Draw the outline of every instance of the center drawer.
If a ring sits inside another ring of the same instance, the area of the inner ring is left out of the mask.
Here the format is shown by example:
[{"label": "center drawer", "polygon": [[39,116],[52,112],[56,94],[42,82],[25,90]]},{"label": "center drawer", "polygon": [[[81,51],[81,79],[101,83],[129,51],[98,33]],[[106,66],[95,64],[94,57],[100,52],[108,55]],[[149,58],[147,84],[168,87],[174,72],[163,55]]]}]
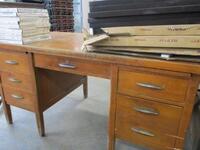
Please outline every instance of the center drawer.
[{"label": "center drawer", "polygon": [[171,101],[184,103],[189,84],[189,78],[187,77],[180,77],[173,75],[154,73],[146,71],[130,70],[120,69],[119,71],[118,92],[124,94],[132,96],[139,97],[147,99],[163,101]]},{"label": "center drawer", "polygon": [[84,75],[90,75],[102,77],[107,78],[111,77],[110,76],[110,65],[105,63],[97,62],[86,60],[84,60],[73,58],[62,57],[49,55],[45,55],[35,54],[34,56],[35,66],[40,68],[49,69],[50,69],[63,72],[79,74]]}]

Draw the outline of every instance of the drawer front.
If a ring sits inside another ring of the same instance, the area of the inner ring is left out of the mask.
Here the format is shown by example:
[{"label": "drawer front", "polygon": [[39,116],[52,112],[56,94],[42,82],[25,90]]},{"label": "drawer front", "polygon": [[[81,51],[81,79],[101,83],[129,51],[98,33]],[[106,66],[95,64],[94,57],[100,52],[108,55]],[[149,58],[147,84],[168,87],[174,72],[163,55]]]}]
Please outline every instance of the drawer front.
[{"label": "drawer front", "polygon": [[0,55],[0,70],[2,71],[18,73],[29,74],[31,74],[31,70],[30,72],[31,67],[29,61],[30,63],[28,55],[24,53],[6,52],[2,52],[1,50]]},{"label": "drawer front", "polygon": [[5,101],[9,104],[17,107],[32,111],[34,111],[34,103],[36,100],[36,96],[30,93],[20,90],[19,90],[12,88],[5,87],[4,90]]},{"label": "drawer front", "polygon": [[189,83],[189,79],[187,78],[181,78],[174,76],[166,75],[160,75],[160,74],[136,71],[131,71],[120,69],[119,72],[118,93],[126,94],[132,96],[139,97],[147,99],[153,99],[161,101],[165,100],[170,101],[179,102],[183,103],[185,101],[185,97],[188,89]]},{"label": "drawer front", "polygon": [[181,117],[182,111],[182,107],[175,106],[151,101],[133,98],[125,96],[118,95],[117,98],[117,121],[120,125],[121,121],[128,125],[129,124],[137,124],[137,125],[141,124],[146,128],[153,130],[158,131],[162,133],[172,135],[176,135],[178,130],[179,124]]},{"label": "drawer front", "polygon": [[27,91],[33,93],[34,90],[33,85],[33,80],[30,75],[26,75],[14,73],[3,72],[1,75],[2,83],[4,87],[11,87]]},{"label": "drawer front", "polygon": [[73,58],[59,57],[55,56],[43,55],[35,54],[34,56],[35,66],[41,68],[50,69],[58,71],[66,72],[75,73],[83,75],[93,75],[101,77],[109,78],[110,76],[110,65],[109,65],[105,63],[100,63],[92,61],[93,62],[86,60],[82,60]]},{"label": "drawer front", "polygon": [[175,139],[172,138],[164,135],[163,134],[158,132],[152,131],[143,127],[138,127],[137,124],[132,125],[122,122],[121,124],[117,126],[117,128],[115,132],[116,138],[118,138],[122,140],[127,141],[136,145],[140,145],[140,146],[148,149],[149,150],[166,150],[173,149],[174,147]]}]

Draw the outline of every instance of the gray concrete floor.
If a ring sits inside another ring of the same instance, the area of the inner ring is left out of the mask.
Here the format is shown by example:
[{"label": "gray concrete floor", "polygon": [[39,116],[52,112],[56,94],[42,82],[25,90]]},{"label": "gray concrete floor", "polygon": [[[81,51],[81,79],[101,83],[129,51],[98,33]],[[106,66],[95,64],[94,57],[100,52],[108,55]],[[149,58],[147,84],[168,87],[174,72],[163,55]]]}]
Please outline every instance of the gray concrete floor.
[{"label": "gray concrete floor", "polygon": [[[79,88],[66,97],[48,110],[44,113],[46,130],[47,135],[42,139],[38,134],[34,114],[18,108],[12,107],[14,123],[13,125],[8,125],[3,114],[0,111],[0,150],[106,150],[107,146],[107,131],[108,117],[110,90],[110,81],[102,79],[90,77],[89,80],[89,95],[88,99],[83,100],[82,87]],[[125,143],[121,141],[117,141],[117,146],[116,150],[142,150],[132,145]]]}]

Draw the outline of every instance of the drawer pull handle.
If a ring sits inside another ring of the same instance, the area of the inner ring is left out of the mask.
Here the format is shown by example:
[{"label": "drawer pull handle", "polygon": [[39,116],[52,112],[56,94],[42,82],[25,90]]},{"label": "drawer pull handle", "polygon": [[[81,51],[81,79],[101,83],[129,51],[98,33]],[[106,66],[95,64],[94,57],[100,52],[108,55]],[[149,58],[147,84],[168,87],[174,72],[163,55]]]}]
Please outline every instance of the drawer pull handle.
[{"label": "drawer pull handle", "polygon": [[11,65],[18,65],[18,62],[13,60],[6,60],[5,63]]},{"label": "drawer pull handle", "polygon": [[152,115],[159,115],[159,112],[155,111],[154,109],[142,107],[135,107],[134,110],[141,113]]},{"label": "drawer pull handle", "polygon": [[132,131],[139,134],[151,137],[155,137],[156,136],[152,133],[139,128],[131,128]]},{"label": "drawer pull handle", "polygon": [[145,83],[135,83],[139,86],[145,88],[153,89],[158,90],[163,90],[164,89],[163,85],[162,87],[157,85]]},{"label": "drawer pull handle", "polygon": [[76,67],[76,66],[72,64],[67,64],[61,63],[57,65],[60,65],[58,66],[64,68],[75,69]]},{"label": "drawer pull handle", "polygon": [[11,82],[16,83],[21,83],[21,81],[17,79],[13,78],[12,78],[7,79]]},{"label": "drawer pull handle", "polygon": [[13,94],[11,96],[16,99],[21,100],[19,99],[24,99],[24,97],[19,95]]}]

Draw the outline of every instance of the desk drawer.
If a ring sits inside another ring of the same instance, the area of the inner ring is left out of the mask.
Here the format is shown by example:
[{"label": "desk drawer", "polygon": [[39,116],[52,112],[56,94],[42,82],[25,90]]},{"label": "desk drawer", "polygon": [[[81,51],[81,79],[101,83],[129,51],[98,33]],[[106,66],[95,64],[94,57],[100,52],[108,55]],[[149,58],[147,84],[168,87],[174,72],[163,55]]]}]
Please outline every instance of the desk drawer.
[{"label": "desk drawer", "polygon": [[30,93],[20,90],[8,87],[5,87],[4,90],[5,101],[9,104],[20,108],[26,109],[32,111],[34,111],[34,103],[36,100],[35,101],[36,97],[36,96]]},{"label": "desk drawer", "polygon": [[165,104],[161,104],[156,102],[151,102],[144,100],[138,99],[134,99],[127,97],[121,96],[117,96],[117,104],[116,127],[116,136],[121,139],[124,140],[150,148],[154,150],[162,150],[167,149],[167,147],[174,147],[175,138],[172,138],[177,135],[182,109],[178,107]]},{"label": "desk drawer", "polygon": [[30,66],[31,68],[29,61],[30,63],[28,55],[24,53],[8,52],[6,52],[0,51],[0,70],[2,71],[18,73],[29,74],[31,74],[30,70]]},{"label": "desk drawer", "polygon": [[152,99],[162,101],[166,100],[169,101],[179,102],[183,103],[185,101],[185,97],[188,89],[189,83],[189,79],[187,78],[181,77],[177,77],[173,75],[163,75],[156,73],[144,72],[136,70],[137,71],[126,70],[120,69],[119,72],[118,93],[126,94],[132,96],[139,97],[147,99]]},{"label": "desk drawer", "polygon": [[174,147],[175,139],[172,138],[162,134],[162,133],[156,131],[152,131],[141,126],[139,128],[137,124],[127,124],[123,122],[121,124],[117,126],[115,133],[116,133],[116,138],[132,143],[136,145],[140,145],[140,146],[148,149],[149,150],[169,150],[170,148],[173,149]]},{"label": "desk drawer", "polygon": [[93,75],[101,77],[109,78],[110,76],[110,65],[109,65],[105,63],[96,62],[87,60],[83,60],[79,59],[62,57],[47,55],[43,55],[35,54],[34,56],[35,66],[41,68],[50,69],[58,71],[65,72],[74,73],[84,75]]},{"label": "desk drawer", "polygon": [[34,89],[33,88],[33,80],[30,75],[26,75],[14,73],[10,73],[4,72],[1,75],[2,83],[4,87],[11,87],[27,91],[33,93]]},{"label": "desk drawer", "polygon": [[151,101],[134,98],[130,98],[132,97],[118,95],[117,98],[117,120],[118,124],[122,124],[120,123],[123,122],[127,124],[135,124],[139,125],[141,124],[147,128],[151,130],[155,130],[164,133],[172,135],[176,135],[178,130],[180,120],[182,112],[182,107],[175,106]]}]

